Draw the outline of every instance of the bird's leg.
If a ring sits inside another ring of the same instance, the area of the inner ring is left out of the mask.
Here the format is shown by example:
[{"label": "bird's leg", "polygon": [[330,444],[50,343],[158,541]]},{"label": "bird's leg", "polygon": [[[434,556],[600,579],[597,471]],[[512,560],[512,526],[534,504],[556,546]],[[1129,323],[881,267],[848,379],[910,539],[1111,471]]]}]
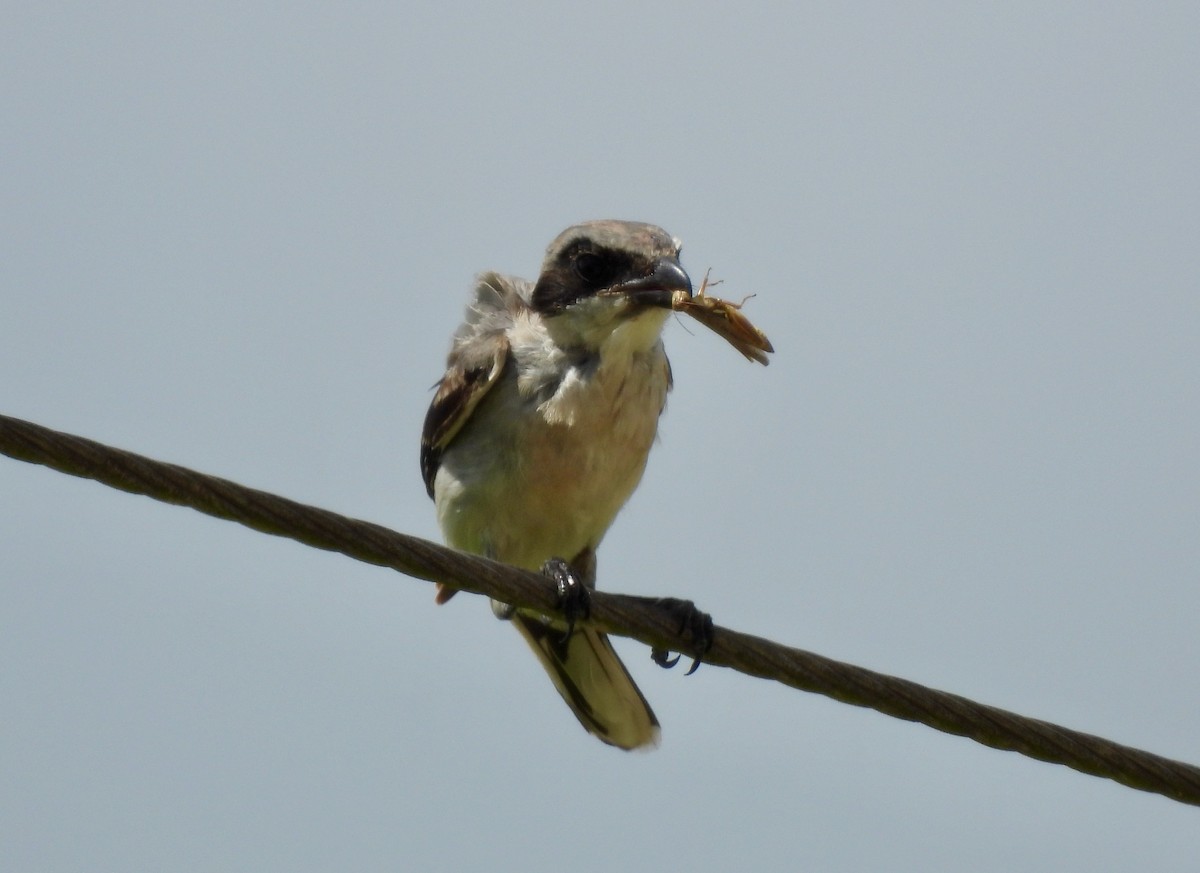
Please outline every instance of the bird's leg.
[{"label": "bird's leg", "polygon": [[[636,597],[636,599],[654,607],[666,610],[679,620],[679,624],[676,633],[681,635],[686,629],[692,644],[686,653],[694,660],[686,675],[690,675],[698,669],[705,655],[712,647],[714,636],[713,621],[710,615],[697,609],[693,601],[671,598]],[[672,668],[678,663],[680,655],[670,658],[668,650],[656,647],[652,651],[652,661],[664,668]]]},{"label": "bird's leg", "polygon": [[[569,562],[557,557],[549,559],[542,567],[542,573],[554,581],[558,592],[558,607],[564,614],[567,624],[567,629],[563,640],[569,639],[576,621],[581,618],[587,618],[590,613],[590,591],[595,588],[596,568],[596,557],[593,549],[585,548]],[[491,608],[496,618],[507,621],[518,611],[514,605],[491,599]],[[549,624],[549,619],[542,619]]]},{"label": "bird's leg", "polygon": [[[556,583],[558,599],[557,607],[563,612],[567,624],[564,641],[570,637],[576,621],[581,618],[587,618],[590,613],[590,591],[569,563],[560,558],[551,558],[542,566],[542,573]],[[512,619],[517,610],[515,606],[492,598],[491,605],[494,616],[499,619],[507,621]]]},{"label": "bird's leg", "polygon": [[[558,607],[563,613],[567,626],[563,641],[569,639],[573,631],[576,620],[589,617],[590,611],[590,589],[585,583],[586,577],[582,578],[576,567],[560,558],[551,558],[544,564],[541,572],[556,583],[558,596]],[[594,569],[594,557],[591,563]]]}]

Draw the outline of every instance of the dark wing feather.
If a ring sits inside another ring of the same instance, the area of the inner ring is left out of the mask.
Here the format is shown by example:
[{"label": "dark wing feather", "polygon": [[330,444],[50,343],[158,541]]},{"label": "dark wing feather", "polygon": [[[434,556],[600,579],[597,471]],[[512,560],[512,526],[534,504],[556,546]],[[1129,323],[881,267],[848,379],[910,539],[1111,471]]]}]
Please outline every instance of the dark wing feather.
[{"label": "dark wing feather", "polygon": [[424,423],[420,457],[422,474],[429,494],[434,495],[434,482],[443,452],[465,424],[480,401],[503,374],[510,352],[506,332],[516,318],[529,311],[528,296],[532,287],[529,282],[486,271],[477,278],[474,298],[467,308],[465,320],[456,333],[446,372],[439,384]]},{"label": "dark wing feather", "polygon": [[452,355],[450,366],[440,382],[424,422],[421,444],[420,461],[422,474],[429,496],[434,497],[434,481],[443,452],[467,421],[477,405],[502,375],[509,355],[509,344],[503,332],[477,337],[471,342],[470,355]]}]

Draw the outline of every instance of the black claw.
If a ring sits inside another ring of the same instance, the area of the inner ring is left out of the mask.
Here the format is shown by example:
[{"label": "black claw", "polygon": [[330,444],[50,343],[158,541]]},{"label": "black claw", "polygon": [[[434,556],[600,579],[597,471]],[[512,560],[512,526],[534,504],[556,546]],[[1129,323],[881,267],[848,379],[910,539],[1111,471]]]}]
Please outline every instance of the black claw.
[{"label": "black claw", "polygon": [[652,648],[652,659],[655,664],[665,669],[673,668],[680,659],[680,655],[676,655],[673,659],[669,657],[670,653],[667,649]]},{"label": "black claw", "polygon": [[[698,669],[705,655],[712,647],[714,634],[712,616],[697,609],[692,601],[670,598],[661,598],[654,601],[656,605],[667,609],[679,617],[680,622],[677,632],[681,634],[687,629],[692,643],[691,649],[687,652],[693,659],[692,665],[685,675],[690,675]],[[652,652],[652,660],[661,667],[670,668],[679,662],[679,655],[669,660],[667,651],[655,648]]]},{"label": "black claw", "polygon": [[590,592],[574,572],[567,562],[559,558],[552,558],[543,565],[542,572],[556,583],[558,595],[558,608],[563,612],[567,625],[564,641],[570,638],[577,620],[587,618],[590,614]]}]

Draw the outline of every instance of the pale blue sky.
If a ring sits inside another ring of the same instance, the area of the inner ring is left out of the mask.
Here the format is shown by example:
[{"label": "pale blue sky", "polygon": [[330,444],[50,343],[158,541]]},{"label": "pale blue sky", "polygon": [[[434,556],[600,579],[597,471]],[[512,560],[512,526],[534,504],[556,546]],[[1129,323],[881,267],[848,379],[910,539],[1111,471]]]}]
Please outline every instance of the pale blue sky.
[{"label": "pale blue sky", "polygon": [[[1200,762],[1200,404],[1196,352],[1200,338],[1200,8],[1193,4],[778,4],[770,10],[726,4],[212,4],[190,9],[154,4],[39,3],[6,9],[0,36],[0,411],[437,539],[416,460],[421,419],[476,271],[536,272],[545,244],[570,222],[599,216],[654,221],[685,240],[684,263],[696,277],[710,266],[777,346],[771,367],[757,368],[696,324],[667,326],[676,383],[645,480],[599,553],[602,588],[692,597],[721,623],[1192,762]],[[0,459],[0,758],[0,868],[11,871],[516,869],[533,872],[661,869],[1075,871],[1182,868],[1200,855],[1198,810],[720,669],[659,671],[640,645],[617,641],[664,726],[660,750],[625,756],[580,730],[518,637],[474,597],[436,609],[431,585],[17,462]]]}]

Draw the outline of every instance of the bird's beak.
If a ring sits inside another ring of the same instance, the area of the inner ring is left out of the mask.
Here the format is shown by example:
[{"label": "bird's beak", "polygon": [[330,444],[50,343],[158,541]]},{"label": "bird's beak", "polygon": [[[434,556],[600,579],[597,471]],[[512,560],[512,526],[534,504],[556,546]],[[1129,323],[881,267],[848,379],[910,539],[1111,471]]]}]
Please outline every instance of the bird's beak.
[{"label": "bird's beak", "polygon": [[654,264],[654,269],[646,275],[620,283],[611,288],[609,293],[623,296],[632,301],[644,305],[671,308],[677,294],[685,295],[689,300],[693,295],[692,284],[689,276],[674,258],[662,258]]}]

